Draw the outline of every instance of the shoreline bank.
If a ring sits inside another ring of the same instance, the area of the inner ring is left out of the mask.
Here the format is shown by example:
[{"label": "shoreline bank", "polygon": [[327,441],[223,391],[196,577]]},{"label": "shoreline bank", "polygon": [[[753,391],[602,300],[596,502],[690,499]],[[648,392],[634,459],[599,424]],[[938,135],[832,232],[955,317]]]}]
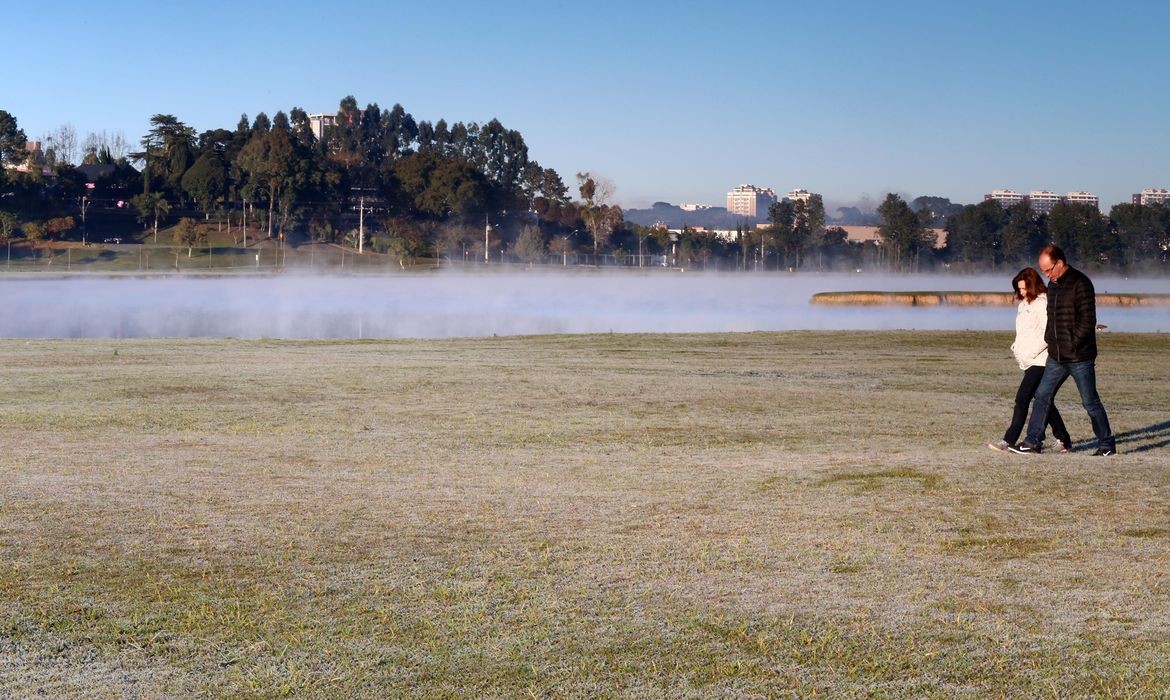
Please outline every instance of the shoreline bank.
[{"label": "shoreline bank", "polygon": [[[1017,304],[1016,296],[1007,292],[941,292],[933,291],[911,292],[897,292],[858,291],[854,292],[825,292],[813,294],[810,304],[829,306],[1010,306]],[[1124,307],[1148,306],[1153,307],[1170,306],[1170,294],[1120,293],[1104,293],[1096,295],[1097,306]]]}]

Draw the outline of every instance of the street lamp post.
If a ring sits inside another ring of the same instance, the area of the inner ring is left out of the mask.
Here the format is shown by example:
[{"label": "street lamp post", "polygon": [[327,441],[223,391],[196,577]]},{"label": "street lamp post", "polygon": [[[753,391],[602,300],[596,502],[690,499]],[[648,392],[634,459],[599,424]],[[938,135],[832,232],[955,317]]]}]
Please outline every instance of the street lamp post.
[{"label": "street lamp post", "polygon": [[485,226],[484,257],[485,264],[490,263],[489,254],[489,240],[491,227],[490,224],[489,215],[485,213]]},{"label": "street lamp post", "polygon": [[87,195],[83,195],[80,199],[80,210],[82,223],[83,245],[88,245],[87,240],[87,232],[86,215],[88,207],[92,204],[92,202]]},{"label": "street lamp post", "polygon": [[358,248],[358,253],[363,255],[364,241],[364,213],[366,210],[364,206],[364,195],[359,196],[359,225]]}]

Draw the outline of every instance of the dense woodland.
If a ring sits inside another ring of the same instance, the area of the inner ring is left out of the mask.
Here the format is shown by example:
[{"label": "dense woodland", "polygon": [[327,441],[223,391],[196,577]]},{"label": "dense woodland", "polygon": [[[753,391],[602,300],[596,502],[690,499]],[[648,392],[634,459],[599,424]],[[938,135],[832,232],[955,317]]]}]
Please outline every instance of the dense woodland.
[{"label": "dense woodland", "polygon": [[[560,175],[531,158],[522,135],[494,119],[484,124],[417,120],[399,105],[387,110],[371,103],[362,109],[351,95],[340,101],[334,122],[317,139],[304,109],[242,117],[233,129],[213,129],[199,134],[172,114],[155,114],[140,141],[132,146],[121,135],[91,134],[81,143],[67,126],[42,137],[40,159],[32,164],[16,117],[0,109],[0,241],[32,251],[57,241],[85,241],[95,225],[121,225],[133,242],[205,245],[209,231],[228,231],[236,245],[329,243],[410,260],[483,257],[485,244],[497,258],[539,262],[572,254],[591,263],[625,264],[642,252],[665,264],[726,269],[877,270],[908,272],[947,269],[974,271],[1030,263],[1042,245],[1057,242],[1079,266],[1137,272],[1164,272],[1170,247],[1170,210],[1162,206],[1115,205],[1107,216],[1088,205],[1060,204],[1044,215],[1035,214],[1025,203],[1005,209],[993,201],[964,206],[936,196],[907,201],[891,193],[872,214],[879,226],[880,245],[846,241],[844,229],[827,224],[822,197],[773,204],[765,221],[738,221],[733,237],[720,237],[701,229],[668,230],[626,222],[609,180],[587,172],[576,174],[572,193]],[[947,230],[946,244],[938,248],[932,228]]]}]

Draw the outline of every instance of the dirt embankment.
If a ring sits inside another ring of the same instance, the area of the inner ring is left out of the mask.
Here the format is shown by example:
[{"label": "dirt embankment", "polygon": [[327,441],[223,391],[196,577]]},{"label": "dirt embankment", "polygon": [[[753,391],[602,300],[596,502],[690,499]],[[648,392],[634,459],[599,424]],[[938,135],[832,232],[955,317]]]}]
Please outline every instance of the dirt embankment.
[{"label": "dirt embankment", "polygon": [[[1015,296],[1007,292],[884,292],[858,291],[854,292],[825,292],[812,295],[811,304],[835,306],[876,306],[880,305],[903,306],[1009,306],[1017,303]],[[1104,293],[1096,295],[1097,305],[1125,307],[1140,306],[1170,306],[1170,294],[1128,294]]]}]

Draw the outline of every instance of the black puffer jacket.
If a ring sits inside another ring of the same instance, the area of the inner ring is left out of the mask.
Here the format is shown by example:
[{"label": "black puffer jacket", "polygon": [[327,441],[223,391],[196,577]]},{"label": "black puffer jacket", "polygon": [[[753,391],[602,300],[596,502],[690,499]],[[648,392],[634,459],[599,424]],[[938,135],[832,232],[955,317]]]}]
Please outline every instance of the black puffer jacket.
[{"label": "black puffer jacket", "polygon": [[1095,334],[1096,330],[1095,293],[1091,280],[1079,270],[1069,267],[1058,279],[1048,282],[1047,327],[1045,333],[1049,355],[1058,362],[1076,362],[1094,360],[1097,355]]}]

